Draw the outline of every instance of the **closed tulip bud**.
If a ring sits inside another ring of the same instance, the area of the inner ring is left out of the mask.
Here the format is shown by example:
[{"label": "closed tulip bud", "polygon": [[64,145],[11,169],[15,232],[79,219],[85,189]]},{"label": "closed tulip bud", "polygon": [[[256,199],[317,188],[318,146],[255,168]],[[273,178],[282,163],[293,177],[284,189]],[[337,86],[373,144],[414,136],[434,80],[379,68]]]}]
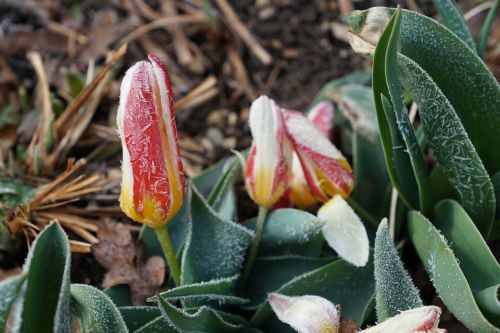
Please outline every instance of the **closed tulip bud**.
[{"label": "closed tulip bud", "polygon": [[[296,153],[294,152],[292,157],[291,168],[289,179],[290,187],[288,193],[288,195],[290,202],[299,207],[308,207],[314,205],[318,200],[313,195],[310,190],[299,159]],[[333,126],[334,110],[332,104],[329,102],[324,101],[319,103],[308,113],[307,117],[320,131],[324,136],[330,140],[332,136]]]},{"label": "closed tulip bud", "polygon": [[335,333],[339,332],[340,320],[340,315],[338,310],[333,303],[322,297],[309,295],[295,297],[291,297],[275,293],[271,293],[268,297],[269,302],[273,310],[281,321],[288,324],[299,333]]},{"label": "closed tulip bud", "polygon": [[121,84],[120,101],[117,117],[117,122],[123,150],[122,173],[122,185],[120,197],[120,205],[125,214],[136,221],[155,228],[167,223],[178,211],[182,204],[185,193],[185,181],[179,149],[175,120],[175,114],[172,91],[169,75],[165,66],[155,55],[148,55],[150,62],[142,61],[137,63],[128,70]]},{"label": "closed tulip bud", "polygon": [[287,189],[287,166],[285,154],[286,147],[285,138],[285,128],[282,113],[278,105],[271,99],[266,96],[261,96],[252,103],[249,118],[249,124],[253,140],[245,171],[245,179],[247,192],[254,202],[263,207],[269,207],[276,203]]},{"label": "closed tulip bud", "polygon": [[313,195],[319,200],[324,202],[336,194],[346,197],[351,193],[354,183],[354,177],[350,165],[342,154],[308,118],[298,112],[290,111],[285,111],[285,120],[288,136],[299,159],[304,173],[305,178]]},{"label": "closed tulip bud", "polygon": [[434,333],[447,333],[446,329],[439,329],[438,326],[442,309],[436,306],[424,306],[402,312],[394,317],[392,317],[377,325],[361,331],[358,333],[385,333],[389,332],[408,333],[421,333],[425,332]]}]

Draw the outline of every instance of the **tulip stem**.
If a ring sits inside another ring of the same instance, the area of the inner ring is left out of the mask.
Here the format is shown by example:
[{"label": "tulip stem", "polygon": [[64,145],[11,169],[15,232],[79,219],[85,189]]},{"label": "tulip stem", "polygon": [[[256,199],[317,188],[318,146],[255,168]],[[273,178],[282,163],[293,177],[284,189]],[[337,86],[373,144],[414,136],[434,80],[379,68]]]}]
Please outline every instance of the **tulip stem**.
[{"label": "tulip stem", "polygon": [[164,225],[154,229],[167,261],[170,270],[170,274],[174,280],[175,286],[180,286],[180,269],[177,261],[175,252],[172,245],[168,232],[167,227]]},{"label": "tulip stem", "polygon": [[241,291],[243,289],[250,274],[257,252],[262,234],[264,228],[266,217],[268,211],[268,207],[260,206],[259,209],[256,226],[255,235],[250,245],[247,257],[243,271],[239,286]]}]

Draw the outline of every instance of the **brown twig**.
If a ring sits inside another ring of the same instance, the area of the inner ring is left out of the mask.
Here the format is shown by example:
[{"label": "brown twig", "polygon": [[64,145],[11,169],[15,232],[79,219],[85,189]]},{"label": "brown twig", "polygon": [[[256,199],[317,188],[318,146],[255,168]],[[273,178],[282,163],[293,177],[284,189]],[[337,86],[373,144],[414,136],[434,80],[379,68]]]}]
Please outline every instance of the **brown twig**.
[{"label": "brown twig", "polygon": [[271,63],[272,57],[259,43],[239,18],[234,10],[229,3],[225,0],[216,0],[217,4],[223,13],[226,19],[229,26],[235,34],[239,36],[248,47],[253,54],[265,65]]},{"label": "brown twig", "polygon": [[251,85],[246,69],[242,60],[238,53],[234,47],[229,47],[229,59],[234,69],[237,80],[239,81],[249,100],[253,100],[257,97],[255,92]]}]

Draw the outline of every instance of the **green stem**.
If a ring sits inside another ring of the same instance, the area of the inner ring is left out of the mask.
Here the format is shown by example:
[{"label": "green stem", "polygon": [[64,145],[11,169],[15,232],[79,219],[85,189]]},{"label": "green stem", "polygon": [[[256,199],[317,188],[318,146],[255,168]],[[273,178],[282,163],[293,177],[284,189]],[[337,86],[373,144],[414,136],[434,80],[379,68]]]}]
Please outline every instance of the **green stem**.
[{"label": "green stem", "polygon": [[256,226],[255,235],[250,246],[245,264],[239,286],[241,290],[243,289],[250,274],[257,252],[262,234],[266,218],[268,207],[260,206],[259,209]]},{"label": "green stem", "polygon": [[379,221],[368,212],[351,197],[348,197],[345,199],[350,206],[360,215],[362,219],[376,227],[379,225],[380,221]]},{"label": "green stem", "polygon": [[174,280],[175,286],[180,286],[180,269],[177,261],[175,252],[172,245],[168,232],[167,227],[164,225],[154,229],[157,237],[167,260],[168,265],[170,270],[170,274]]}]

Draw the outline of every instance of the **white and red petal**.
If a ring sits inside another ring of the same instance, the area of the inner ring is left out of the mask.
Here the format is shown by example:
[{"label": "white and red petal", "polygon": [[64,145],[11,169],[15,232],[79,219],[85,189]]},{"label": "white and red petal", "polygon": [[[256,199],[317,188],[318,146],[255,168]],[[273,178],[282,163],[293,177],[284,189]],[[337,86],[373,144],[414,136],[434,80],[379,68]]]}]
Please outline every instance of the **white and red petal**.
[{"label": "white and red petal", "polygon": [[326,101],[322,101],[317,104],[308,112],[307,116],[316,127],[331,141],[333,134],[334,118],[335,114],[334,109],[332,103]]},{"label": "white and red petal", "polygon": [[291,111],[284,111],[285,119],[288,136],[297,154],[302,165],[305,177],[310,187],[312,193],[321,201],[326,201],[335,194],[339,194],[345,197],[349,195],[352,190],[354,183],[354,177],[349,164],[342,154],[323,134],[309,119],[300,113]]},{"label": "white and red petal", "polygon": [[262,96],[253,102],[250,110],[249,123],[253,141],[248,160],[245,172],[245,177],[247,190],[251,198],[260,206],[271,206],[279,200],[287,188],[287,170],[285,149],[285,130],[283,117],[279,106],[271,99],[266,96]]},{"label": "white and red petal", "polygon": [[409,333],[423,333],[427,332],[436,333],[446,333],[446,330],[438,328],[441,312],[440,308],[436,306],[425,306],[421,307],[401,312],[401,313],[377,325],[361,331],[358,333],[384,333],[388,332]]}]

